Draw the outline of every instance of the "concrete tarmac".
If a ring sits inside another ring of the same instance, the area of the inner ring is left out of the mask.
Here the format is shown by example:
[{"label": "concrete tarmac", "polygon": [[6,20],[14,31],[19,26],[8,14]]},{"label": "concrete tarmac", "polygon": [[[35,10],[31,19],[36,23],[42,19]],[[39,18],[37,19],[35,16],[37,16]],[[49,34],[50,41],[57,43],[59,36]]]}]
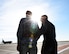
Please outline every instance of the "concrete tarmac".
[{"label": "concrete tarmac", "polygon": [[[19,51],[18,53],[16,46],[17,48],[17,44],[0,44],[0,54],[19,54]],[[69,41],[59,41],[58,44],[58,54],[69,54]],[[39,42],[37,45],[38,49],[38,54],[41,54],[41,49],[42,43]]]}]

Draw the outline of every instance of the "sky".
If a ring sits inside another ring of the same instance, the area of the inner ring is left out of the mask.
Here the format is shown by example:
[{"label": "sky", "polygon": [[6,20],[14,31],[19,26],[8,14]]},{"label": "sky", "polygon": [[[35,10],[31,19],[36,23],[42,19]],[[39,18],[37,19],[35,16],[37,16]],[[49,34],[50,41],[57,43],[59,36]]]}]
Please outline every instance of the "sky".
[{"label": "sky", "polygon": [[[20,19],[24,17],[25,17],[25,12],[28,10],[32,11],[33,14],[32,17],[33,18],[37,21],[39,22],[39,26],[40,24],[40,19],[41,15],[45,14],[49,16],[48,17],[49,21],[53,23],[55,25],[56,31],[56,37],[57,41],[69,41],[69,23],[68,25],[69,21],[69,2],[68,4],[69,0],[0,0],[0,42],[1,42],[3,38],[5,41],[10,41],[10,40],[14,42],[14,43],[17,42],[17,36],[16,35]],[[41,42],[43,40],[43,36],[42,35],[38,41]]]}]

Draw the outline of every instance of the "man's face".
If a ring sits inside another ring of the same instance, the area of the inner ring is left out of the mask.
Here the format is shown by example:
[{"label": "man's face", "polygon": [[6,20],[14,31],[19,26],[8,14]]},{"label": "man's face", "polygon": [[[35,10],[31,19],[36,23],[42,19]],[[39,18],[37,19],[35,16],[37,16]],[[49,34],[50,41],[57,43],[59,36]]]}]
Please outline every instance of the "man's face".
[{"label": "man's face", "polygon": [[43,16],[41,18],[41,22],[44,23],[46,18]]},{"label": "man's face", "polygon": [[27,19],[28,18],[31,18],[32,14],[26,14]]}]

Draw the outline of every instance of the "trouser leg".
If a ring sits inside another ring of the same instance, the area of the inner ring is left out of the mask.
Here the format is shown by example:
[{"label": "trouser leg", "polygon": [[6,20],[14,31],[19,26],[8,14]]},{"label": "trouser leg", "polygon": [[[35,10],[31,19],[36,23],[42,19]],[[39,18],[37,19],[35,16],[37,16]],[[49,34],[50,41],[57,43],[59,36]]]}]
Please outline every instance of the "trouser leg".
[{"label": "trouser leg", "polygon": [[37,47],[35,45],[33,48],[29,49],[29,54],[37,54]]},{"label": "trouser leg", "polygon": [[21,46],[21,50],[19,54],[27,54],[28,49],[27,46]]}]

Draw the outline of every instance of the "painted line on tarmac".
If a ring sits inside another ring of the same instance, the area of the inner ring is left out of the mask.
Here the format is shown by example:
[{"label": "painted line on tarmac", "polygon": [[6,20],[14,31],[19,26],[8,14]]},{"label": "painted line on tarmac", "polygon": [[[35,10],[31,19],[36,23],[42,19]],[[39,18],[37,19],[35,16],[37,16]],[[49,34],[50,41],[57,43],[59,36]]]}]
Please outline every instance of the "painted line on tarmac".
[{"label": "painted line on tarmac", "polygon": [[62,45],[58,47],[58,51],[59,51],[65,48],[69,47],[69,44],[66,44]]},{"label": "painted line on tarmac", "polygon": [[69,45],[68,47],[61,49],[63,50],[58,51],[58,54],[63,52],[69,49]]},{"label": "painted line on tarmac", "polygon": [[8,50],[0,49],[1,51],[5,51],[15,53],[19,53],[14,51]]}]

